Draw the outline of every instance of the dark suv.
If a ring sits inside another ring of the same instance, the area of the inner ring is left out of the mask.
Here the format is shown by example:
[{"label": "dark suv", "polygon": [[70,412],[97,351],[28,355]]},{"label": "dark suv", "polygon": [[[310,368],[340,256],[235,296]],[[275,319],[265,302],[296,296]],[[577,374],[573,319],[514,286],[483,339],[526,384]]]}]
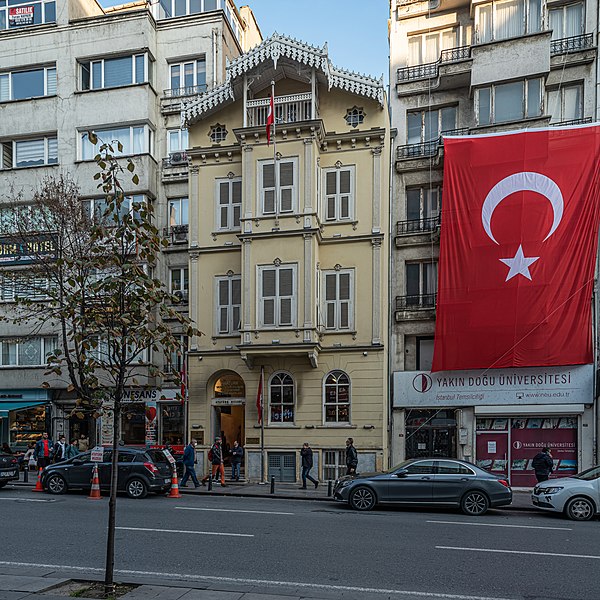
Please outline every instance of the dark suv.
[{"label": "dark suv", "polygon": [[0,488],[4,487],[10,480],[19,480],[19,471],[17,459],[11,455],[0,451]]},{"label": "dark suv", "polygon": [[[161,493],[167,492],[171,488],[172,468],[162,450],[125,447],[120,447],[118,459],[118,491],[127,493],[130,498],[144,498],[148,492]],[[47,467],[42,471],[41,480],[44,489],[53,494],[64,494],[67,490],[80,489],[87,490],[91,488],[92,473],[94,464],[91,460],[91,450],[68,460]],[[102,462],[98,462],[100,489],[109,490],[110,486],[110,475],[112,456],[112,449],[105,448]]]}]

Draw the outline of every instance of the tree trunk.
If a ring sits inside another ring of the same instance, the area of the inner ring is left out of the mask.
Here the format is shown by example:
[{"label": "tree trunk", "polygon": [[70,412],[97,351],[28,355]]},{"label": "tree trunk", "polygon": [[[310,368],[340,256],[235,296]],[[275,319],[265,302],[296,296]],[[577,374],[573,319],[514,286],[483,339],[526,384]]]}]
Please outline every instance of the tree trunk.
[{"label": "tree trunk", "polygon": [[115,592],[114,575],[115,547],[116,507],[118,476],[118,453],[120,433],[120,420],[121,404],[119,399],[115,398],[113,410],[113,427],[112,456],[110,478],[109,509],[107,534],[107,545],[104,590],[106,596]]}]

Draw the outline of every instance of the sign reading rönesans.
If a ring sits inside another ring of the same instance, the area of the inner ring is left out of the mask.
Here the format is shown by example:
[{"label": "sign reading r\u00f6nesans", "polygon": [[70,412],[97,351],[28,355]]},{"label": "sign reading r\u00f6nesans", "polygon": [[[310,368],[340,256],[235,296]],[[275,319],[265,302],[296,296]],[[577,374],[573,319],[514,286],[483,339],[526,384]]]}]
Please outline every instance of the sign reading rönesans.
[{"label": "sign reading r\u00f6nesans", "polygon": [[32,236],[26,241],[22,240],[16,241],[14,237],[0,237],[0,265],[5,266],[15,264],[29,264],[35,262],[41,258],[52,258],[56,257],[57,246],[55,237],[50,235],[42,235],[38,236]]},{"label": "sign reading r\u00f6nesans", "polygon": [[495,369],[476,371],[443,371],[432,373],[423,371],[401,372],[394,372],[394,407],[474,406],[478,405],[535,404],[583,404],[593,402],[593,364],[566,367],[529,368],[519,369]]}]

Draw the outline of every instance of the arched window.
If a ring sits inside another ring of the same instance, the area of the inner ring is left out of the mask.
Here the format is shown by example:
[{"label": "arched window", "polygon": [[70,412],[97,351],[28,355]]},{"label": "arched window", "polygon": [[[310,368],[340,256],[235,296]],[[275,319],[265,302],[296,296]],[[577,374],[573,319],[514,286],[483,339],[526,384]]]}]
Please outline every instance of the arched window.
[{"label": "arched window", "polygon": [[324,419],[325,423],[350,423],[350,380],[347,374],[342,371],[335,370],[329,373],[325,379],[324,390]]},{"label": "arched window", "polygon": [[293,423],[295,416],[295,397],[294,382],[292,378],[288,373],[280,372],[273,375],[270,382],[269,398],[270,404],[270,423]]}]

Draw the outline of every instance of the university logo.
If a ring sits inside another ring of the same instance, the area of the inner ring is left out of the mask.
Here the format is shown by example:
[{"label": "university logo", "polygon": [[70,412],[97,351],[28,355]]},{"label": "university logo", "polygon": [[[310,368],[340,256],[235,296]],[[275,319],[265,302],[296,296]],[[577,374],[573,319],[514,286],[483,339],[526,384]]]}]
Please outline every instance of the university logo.
[{"label": "university logo", "polygon": [[432,386],[432,380],[430,376],[426,374],[420,374],[415,376],[412,383],[415,390],[420,393],[424,393],[430,390]]}]

